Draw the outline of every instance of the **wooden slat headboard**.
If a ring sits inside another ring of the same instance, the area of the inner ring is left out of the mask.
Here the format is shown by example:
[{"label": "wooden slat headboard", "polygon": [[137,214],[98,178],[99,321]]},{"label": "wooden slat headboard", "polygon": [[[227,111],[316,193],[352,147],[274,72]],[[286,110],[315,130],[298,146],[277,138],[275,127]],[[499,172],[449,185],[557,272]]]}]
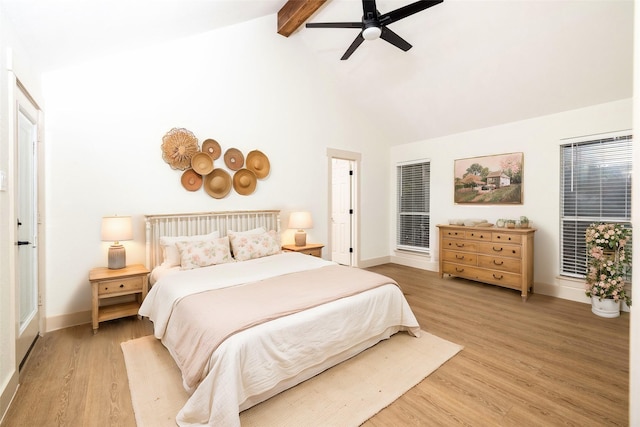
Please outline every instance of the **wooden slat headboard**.
[{"label": "wooden slat headboard", "polygon": [[233,211],[175,214],[145,215],[146,243],[146,266],[150,271],[162,262],[162,251],[159,244],[160,237],[167,236],[189,236],[207,234],[217,230],[221,237],[227,236],[227,230],[244,231],[263,226],[266,230],[275,230],[280,233],[280,210],[256,210],[254,211]]}]

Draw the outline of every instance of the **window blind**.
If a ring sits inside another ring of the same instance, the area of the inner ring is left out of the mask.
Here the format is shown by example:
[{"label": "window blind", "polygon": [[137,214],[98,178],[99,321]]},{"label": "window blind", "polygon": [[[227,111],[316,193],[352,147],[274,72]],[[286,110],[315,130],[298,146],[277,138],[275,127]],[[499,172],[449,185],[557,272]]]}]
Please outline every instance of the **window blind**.
[{"label": "window blind", "polygon": [[631,207],[632,135],[623,135],[561,145],[561,181],[560,185],[561,201],[561,263],[560,274],[580,278],[585,277],[587,262],[585,231],[590,224],[596,222],[612,222],[630,225]]},{"label": "window blind", "polygon": [[397,238],[396,245],[397,249],[420,251],[427,251],[430,246],[430,216],[429,212],[430,200],[430,162],[421,162],[419,163],[405,164],[397,166],[397,192],[398,196]]}]

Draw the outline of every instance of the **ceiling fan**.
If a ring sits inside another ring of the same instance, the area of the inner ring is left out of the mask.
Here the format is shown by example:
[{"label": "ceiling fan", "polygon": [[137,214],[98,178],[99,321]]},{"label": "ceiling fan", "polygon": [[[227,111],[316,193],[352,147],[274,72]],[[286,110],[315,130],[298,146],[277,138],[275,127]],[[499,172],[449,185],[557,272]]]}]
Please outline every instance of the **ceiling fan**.
[{"label": "ceiling fan", "polygon": [[387,13],[381,14],[377,9],[375,0],[362,0],[363,8],[362,22],[311,23],[307,23],[306,28],[359,28],[361,31],[341,58],[342,61],[348,59],[364,40],[374,40],[379,37],[404,51],[408,50],[413,46],[406,41],[386,26],[390,24],[433,6],[442,2],[444,0],[421,0],[399,8]]}]

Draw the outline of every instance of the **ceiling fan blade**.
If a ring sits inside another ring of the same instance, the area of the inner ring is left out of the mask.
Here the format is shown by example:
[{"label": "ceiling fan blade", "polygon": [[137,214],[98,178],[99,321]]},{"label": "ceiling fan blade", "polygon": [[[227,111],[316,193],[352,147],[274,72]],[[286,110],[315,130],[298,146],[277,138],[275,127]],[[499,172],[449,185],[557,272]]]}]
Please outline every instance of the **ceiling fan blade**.
[{"label": "ceiling fan blade", "polygon": [[409,16],[433,6],[443,2],[443,0],[420,0],[387,13],[383,14],[379,16],[379,20],[381,25],[387,25]]},{"label": "ceiling fan blade", "polygon": [[361,31],[356,38],[352,43],[344,54],[341,58],[341,60],[345,60],[349,58],[357,48],[361,45],[364,40],[363,36]]},{"label": "ceiling fan blade", "polygon": [[339,22],[337,23],[306,23],[306,28],[355,28],[362,29],[362,22]]},{"label": "ceiling fan blade", "polygon": [[408,50],[413,46],[410,44],[394,32],[386,27],[382,26],[382,31],[380,37],[381,38],[386,41],[404,51]]}]

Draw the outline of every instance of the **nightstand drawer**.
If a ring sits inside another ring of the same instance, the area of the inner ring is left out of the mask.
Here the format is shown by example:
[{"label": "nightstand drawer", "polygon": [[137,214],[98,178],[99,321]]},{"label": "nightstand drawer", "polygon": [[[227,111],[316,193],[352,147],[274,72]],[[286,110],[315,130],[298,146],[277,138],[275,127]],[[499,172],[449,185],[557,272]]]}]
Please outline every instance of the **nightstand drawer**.
[{"label": "nightstand drawer", "polygon": [[310,243],[304,246],[286,245],[281,246],[284,252],[296,252],[304,254],[318,257],[322,257],[322,249],[325,245],[321,244]]},{"label": "nightstand drawer", "polygon": [[312,249],[308,249],[299,251],[301,253],[318,257],[321,257],[321,254],[322,248],[316,248]]},{"label": "nightstand drawer", "polygon": [[98,294],[102,296],[105,295],[126,293],[127,294],[134,292],[142,292],[143,286],[143,281],[146,279],[142,277],[134,277],[130,278],[125,278],[98,282]]}]

